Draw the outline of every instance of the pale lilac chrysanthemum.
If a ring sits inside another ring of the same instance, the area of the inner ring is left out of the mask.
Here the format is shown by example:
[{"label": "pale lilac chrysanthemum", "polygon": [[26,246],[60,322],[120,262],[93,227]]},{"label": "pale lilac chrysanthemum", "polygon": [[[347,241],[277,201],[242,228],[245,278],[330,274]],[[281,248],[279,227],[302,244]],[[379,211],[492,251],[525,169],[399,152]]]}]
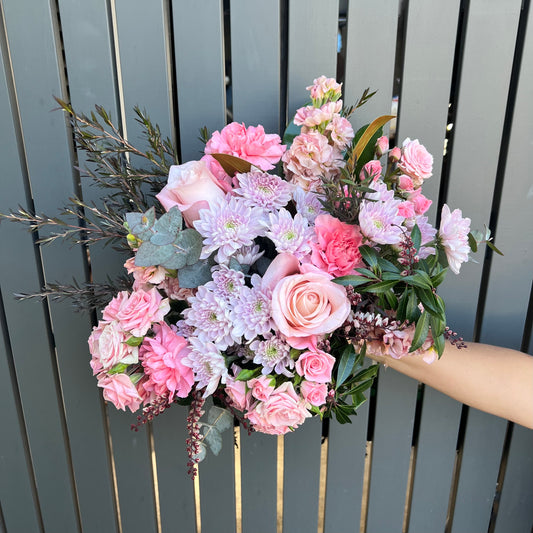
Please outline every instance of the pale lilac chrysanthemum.
[{"label": "pale lilac chrysanthemum", "polygon": [[270,290],[262,290],[259,284],[251,288],[245,286],[240,292],[238,301],[234,303],[232,316],[234,325],[234,335],[243,336],[249,341],[255,338],[259,335],[266,335],[275,326],[271,315],[272,297]]},{"label": "pale lilac chrysanthemum", "polygon": [[195,337],[191,337],[188,341],[192,349],[189,355],[181,362],[192,369],[194,374],[194,378],[197,383],[197,388],[200,389],[206,387],[202,397],[205,398],[213,393],[221,382],[224,384],[228,375],[224,357],[213,343],[207,342]]},{"label": "pale lilac chrysanthemum", "polygon": [[252,246],[245,246],[241,248],[234,253],[233,258],[241,265],[250,265],[254,264],[257,260],[263,256],[265,252],[260,250],[260,248],[257,244]]},{"label": "pale lilac chrysanthemum", "polygon": [[437,231],[428,221],[428,217],[420,215],[405,220],[404,224],[410,232],[416,223],[420,230],[421,234],[421,245],[418,252],[419,259],[424,259],[431,255],[435,255],[435,248],[432,246],[424,246],[434,240]]},{"label": "pale lilac chrysanthemum", "polygon": [[286,206],[291,199],[292,185],[278,176],[259,171],[236,174],[240,187],[234,190],[234,194],[242,196],[245,204],[251,207],[257,207],[269,210],[274,210]]},{"label": "pale lilac chrysanthemum", "polygon": [[255,238],[264,233],[264,229],[250,207],[246,206],[241,198],[233,197],[213,201],[208,208],[199,211],[200,218],[194,222],[194,226],[204,239],[202,252],[200,258],[204,259],[210,256],[213,252],[217,251],[216,261],[220,263],[225,263],[233,253],[241,247],[252,245]]},{"label": "pale lilac chrysanthemum", "polygon": [[245,285],[245,278],[244,273],[230,268],[224,265],[213,267],[212,272],[213,281],[206,283],[205,288],[215,293],[215,295],[220,297],[229,302],[238,297],[240,291]]},{"label": "pale lilac chrysanthemum", "polygon": [[378,201],[388,201],[394,199],[394,191],[388,189],[386,184],[380,179],[379,179],[372,182],[369,187],[376,192],[370,193],[366,192],[364,198],[369,200]]},{"label": "pale lilac chrysanthemum", "polygon": [[190,308],[183,311],[183,315],[187,324],[192,327],[196,328],[196,334],[202,341],[209,342],[213,342],[219,349],[224,350],[235,343],[241,340],[233,336],[233,325],[231,319],[230,307],[226,301],[204,286],[199,286],[196,296],[189,298]]},{"label": "pale lilac chrysanthemum", "polygon": [[283,208],[279,210],[279,213],[270,213],[270,226],[265,235],[275,243],[277,253],[292,253],[299,259],[310,253],[311,249],[309,242],[314,237],[314,231],[309,225],[307,219],[298,213],[293,218],[287,210]]},{"label": "pale lilac chrysanthemum", "polygon": [[293,199],[296,205],[296,211],[299,213],[312,224],[318,215],[325,213],[325,211],[319,199],[319,195],[310,191],[305,191],[300,187],[296,187],[293,193]]},{"label": "pale lilac chrysanthemum", "polygon": [[459,274],[460,269],[460,265],[468,260],[468,255],[470,251],[470,247],[468,243],[468,234],[470,231],[470,218],[462,218],[462,213],[460,209],[455,209],[452,213],[445,203],[442,208],[439,232],[439,240],[445,252],[450,268],[455,274]]},{"label": "pale lilac chrysanthemum", "polygon": [[400,227],[404,220],[402,216],[398,215],[398,206],[401,202],[397,200],[391,200],[384,202],[379,202],[362,201],[359,217],[359,222],[361,230],[364,236],[375,243],[382,244],[396,244],[401,240],[402,234],[402,230]]},{"label": "pale lilac chrysanthemum", "polygon": [[187,339],[192,336],[194,336],[196,332],[196,328],[186,323],[185,320],[178,320],[175,324],[175,333]]},{"label": "pale lilac chrysanthemum", "polygon": [[288,377],[294,376],[290,369],[294,368],[294,361],[290,356],[291,347],[281,338],[274,335],[264,341],[258,340],[252,342],[250,347],[255,354],[253,362],[263,366],[262,372],[263,376],[274,372],[278,374],[282,374]]}]

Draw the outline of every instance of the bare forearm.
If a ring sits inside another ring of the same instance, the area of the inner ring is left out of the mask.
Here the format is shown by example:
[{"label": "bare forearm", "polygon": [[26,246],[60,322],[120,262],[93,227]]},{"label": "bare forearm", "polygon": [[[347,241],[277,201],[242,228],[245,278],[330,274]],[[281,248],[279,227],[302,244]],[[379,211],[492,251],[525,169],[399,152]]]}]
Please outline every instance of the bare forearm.
[{"label": "bare forearm", "polygon": [[533,357],[514,350],[476,343],[468,343],[468,348],[459,350],[448,343],[441,359],[429,365],[418,356],[407,357],[397,360],[387,356],[383,357],[370,356],[375,359],[394,369],[428,385],[466,404],[476,408],[510,420],[533,429]]}]

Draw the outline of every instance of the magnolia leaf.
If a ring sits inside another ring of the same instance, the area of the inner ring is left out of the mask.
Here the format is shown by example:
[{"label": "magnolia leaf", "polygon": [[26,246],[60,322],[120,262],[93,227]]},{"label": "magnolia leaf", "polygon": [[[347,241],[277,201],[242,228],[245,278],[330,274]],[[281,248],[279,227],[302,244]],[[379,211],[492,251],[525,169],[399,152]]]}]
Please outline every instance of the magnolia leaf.
[{"label": "magnolia leaf", "polygon": [[354,366],[356,356],[354,348],[352,345],[348,345],[344,350],[341,356],[338,367],[337,372],[336,387],[338,388],[350,375]]},{"label": "magnolia leaf", "polygon": [[233,176],[237,173],[245,173],[250,172],[252,166],[249,162],[235,156],[230,155],[228,154],[214,153],[210,154],[222,167],[228,175]]},{"label": "magnolia leaf", "polygon": [[363,134],[358,141],[354,148],[355,156],[359,159],[363,151],[377,131],[381,128],[388,122],[396,117],[393,115],[384,115],[377,118],[371,123],[367,126]]},{"label": "magnolia leaf", "polygon": [[429,315],[427,311],[423,311],[421,315],[417,322],[411,346],[409,352],[413,352],[421,347],[426,340],[428,335],[429,329]]},{"label": "magnolia leaf", "polygon": [[286,145],[288,150],[293,142],[295,137],[301,133],[301,126],[296,126],[292,120],[287,127],[284,133],[282,143]]}]

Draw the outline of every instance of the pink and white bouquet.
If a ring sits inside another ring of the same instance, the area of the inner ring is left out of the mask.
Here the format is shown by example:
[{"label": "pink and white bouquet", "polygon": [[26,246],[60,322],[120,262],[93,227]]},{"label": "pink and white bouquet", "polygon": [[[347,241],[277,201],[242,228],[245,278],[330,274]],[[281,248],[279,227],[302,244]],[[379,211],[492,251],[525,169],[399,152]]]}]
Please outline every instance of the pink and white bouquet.
[{"label": "pink and white bouquet", "polygon": [[[365,400],[363,392],[371,386],[378,366],[365,364],[366,351],[398,358],[420,355],[429,364],[443,352],[447,331],[444,302],[435,290],[450,269],[456,274],[483,236],[475,238],[470,232],[470,220],[444,204],[437,230],[425,215],[432,202],[422,192],[425,181],[431,177],[433,158],[418,140],[407,140],[391,149],[381,129],[392,116],[380,117],[355,134],[347,117],[370,96],[366,92],[356,106],[346,110],[341,99],[341,84],[322,76],[310,87],[310,104],[298,110],[283,140],[262,128],[233,123],[205,138],[205,155],[199,160],[170,166],[165,187],[155,187],[155,204],[145,211],[125,212],[124,235],[132,255],[124,265],[133,279],[132,288],[115,293],[89,338],[91,366],[106,399],[120,409],[140,410],[139,425],[176,403],[190,405],[188,448],[192,473],[209,445],[216,454],[220,446],[219,432],[232,424],[235,416],[248,430],[279,435],[295,430],[311,416],[334,417],[341,423],[350,422],[350,417]],[[215,405],[203,422],[204,402],[211,396]],[[158,130],[140,116],[151,138],[158,139]],[[162,162],[173,150],[162,144]],[[136,190],[135,205],[142,205],[140,189]],[[124,192],[117,203],[129,204]]]}]

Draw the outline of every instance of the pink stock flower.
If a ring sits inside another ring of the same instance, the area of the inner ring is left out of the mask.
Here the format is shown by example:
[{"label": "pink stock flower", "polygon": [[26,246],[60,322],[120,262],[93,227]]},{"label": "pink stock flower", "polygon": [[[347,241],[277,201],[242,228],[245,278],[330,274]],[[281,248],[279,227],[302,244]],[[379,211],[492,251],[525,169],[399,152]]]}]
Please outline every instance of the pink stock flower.
[{"label": "pink stock flower", "polygon": [[286,382],[274,390],[267,400],[263,402],[258,402],[254,408],[245,415],[253,425],[257,431],[269,434],[279,435],[284,434],[296,428],[305,421],[306,418],[311,416],[305,405],[305,400],[296,393],[291,382]]},{"label": "pink stock flower", "polygon": [[182,337],[176,334],[172,328],[164,323],[154,325],[153,329],[156,336],[152,338],[146,336],[139,350],[139,355],[146,374],[150,379],[143,387],[148,391],[152,390],[158,395],[169,394],[170,401],[176,396],[183,398],[187,397],[194,382],[193,370],[183,364],[181,360],[189,355],[190,349],[186,340]]},{"label": "pink stock flower", "polygon": [[316,216],[314,229],[316,234],[317,242],[311,242],[312,249],[311,262],[320,269],[335,277],[344,276],[352,272],[361,262],[361,255],[358,248],[362,245],[362,237],[356,226],[351,225],[344,223],[328,214]]},{"label": "pink stock flower", "polygon": [[345,118],[338,115],[334,115],[331,121],[326,127],[326,133],[329,133],[332,141],[336,148],[341,151],[346,149],[354,137],[354,131],[349,121]]},{"label": "pink stock flower", "polygon": [[125,410],[127,406],[133,413],[137,410],[141,404],[142,400],[135,386],[128,375],[124,374],[115,374],[111,375],[103,374],[98,375],[98,387],[103,388],[103,396],[105,400],[111,402],[118,409]]},{"label": "pink stock flower", "polygon": [[424,146],[420,144],[418,140],[411,141],[408,137],[404,142],[402,148],[402,155],[400,160],[398,166],[403,172],[411,177],[415,188],[420,187],[425,179],[429,178],[432,174],[433,158],[429,153]]},{"label": "pink stock flower", "polygon": [[332,120],[335,114],[338,114],[342,108],[342,102],[338,101],[339,102],[330,102],[325,104],[320,107],[309,106],[303,107],[298,109],[294,118],[294,124],[296,125],[305,127],[307,131],[320,125],[328,122]]},{"label": "pink stock flower", "polygon": [[331,282],[329,275],[319,272],[308,272],[308,273],[288,276],[279,281],[275,287],[272,296],[272,316],[278,328],[288,339],[289,344],[294,345],[293,338],[300,345],[304,339],[332,332],[344,323],[349,314],[351,308],[344,287]]},{"label": "pink stock flower", "polygon": [[438,235],[441,244],[445,251],[448,262],[450,268],[455,274],[459,274],[461,264],[467,261],[470,248],[468,241],[468,234],[470,230],[470,218],[462,218],[462,213],[460,209],[455,209],[452,213],[445,203],[442,208],[441,221]]},{"label": "pink stock flower", "polygon": [[304,399],[309,403],[314,406],[318,407],[322,405],[326,402],[326,398],[328,393],[328,388],[326,383],[318,383],[310,381],[303,381],[301,385],[301,393]]},{"label": "pink stock flower", "polygon": [[163,299],[158,291],[155,287],[147,291],[143,290],[134,291],[127,299],[123,300],[119,310],[116,314],[116,318],[124,330],[137,337],[143,337],[148,331],[153,323],[161,322],[170,309],[168,299]]},{"label": "pink stock flower", "polygon": [[276,163],[278,163],[286,148],[281,142],[280,136],[273,134],[265,134],[263,126],[259,125],[256,127],[251,126],[246,128],[244,124],[234,122],[229,124],[220,131],[215,131],[210,139],[207,143],[205,149],[206,154],[222,153],[232,155],[245,160],[264,171],[273,169]]},{"label": "pink stock flower", "polygon": [[93,330],[88,340],[90,353],[92,354],[91,366],[95,375],[102,370],[108,370],[120,363],[127,364],[135,364],[138,360],[138,348],[129,346],[126,342],[131,335],[127,334],[120,326],[118,322],[114,321],[108,323],[101,321]]},{"label": "pink stock flower", "polygon": [[225,193],[217,179],[208,169],[204,161],[192,161],[179,165],[171,165],[167,184],[156,196],[167,212],[176,205],[180,210],[188,226],[191,227],[193,222],[199,218],[199,210],[208,208],[215,199],[224,199]]},{"label": "pink stock flower", "polygon": [[377,160],[372,160],[364,165],[360,173],[359,178],[362,182],[369,177],[372,182],[380,178],[382,170],[382,164]]},{"label": "pink stock flower", "polygon": [[340,97],[341,93],[342,84],[337,83],[337,81],[333,78],[328,78],[323,75],[318,78],[313,80],[313,85],[306,88],[310,93],[312,99],[319,100],[327,98]]},{"label": "pink stock flower", "polygon": [[321,177],[331,178],[337,176],[339,172],[339,168],[343,166],[344,162],[340,151],[329,144],[326,136],[314,131],[296,136],[290,149],[283,156],[284,169],[287,179],[293,183],[299,186],[306,191],[310,190],[315,191],[321,189]]},{"label": "pink stock flower", "polygon": [[308,381],[323,383],[327,383],[331,381],[331,373],[336,360],[333,356],[319,349],[314,349],[302,353],[296,362],[295,366],[297,373]]}]

